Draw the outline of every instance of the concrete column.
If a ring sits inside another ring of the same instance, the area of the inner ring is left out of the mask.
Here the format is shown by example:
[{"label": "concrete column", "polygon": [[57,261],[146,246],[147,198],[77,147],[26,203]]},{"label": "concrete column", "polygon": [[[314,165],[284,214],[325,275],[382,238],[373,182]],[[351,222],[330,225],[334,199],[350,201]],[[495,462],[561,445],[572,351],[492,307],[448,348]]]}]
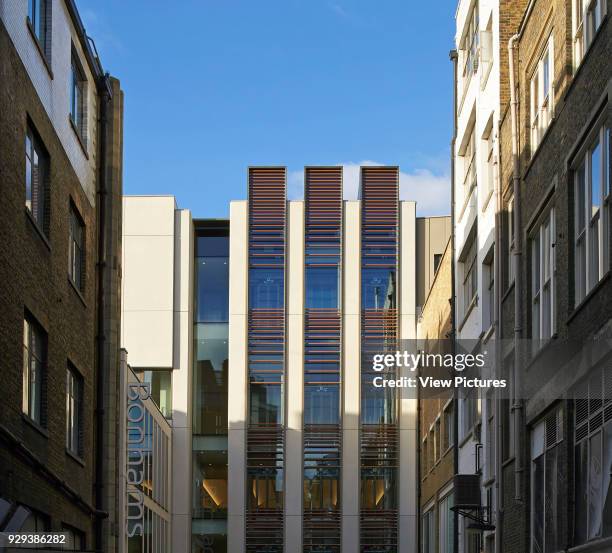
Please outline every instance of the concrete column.
[{"label": "concrete column", "polygon": [[304,323],[304,201],[293,201],[289,203],[288,254],[288,261],[285,281],[287,286],[287,306],[286,385],[285,389],[286,411],[285,486],[285,553],[302,553],[303,473],[303,397]]},{"label": "concrete column", "polygon": [[359,515],[360,493],[359,442],[360,388],[360,350],[361,346],[360,333],[360,205],[359,201],[346,201],[344,217],[343,302],[343,371],[342,375],[343,389],[342,438],[341,502],[342,514],[342,553],[359,553]]},{"label": "concrete column", "polygon": [[[400,390],[400,432],[399,517],[399,550],[405,553],[417,553],[417,548],[417,463],[416,457],[417,439],[417,400],[404,398]],[[400,205],[400,273],[399,277],[400,287],[400,339],[405,340],[416,340],[416,206],[414,202],[402,201]],[[406,368],[402,368],[399,376],[411,376]]]},{"label": "concrete column", "polygon": [[191,546],[192,490],[192,398],[193,302],[193,226],[189,210],[175,210],[174,273],[173,354],[172,395],[172,463],[172,542],[174,551],[190,550]]},{"label": "concrete column", "polygon": [[246,201],[236,201],[230,203],[230,254],[229,277],[229,336],[228,379],[228,553],[243,553],[245,549],[246,477],[247,384],[247,328],[248,306],[247,302],[248,280],[248,210]]}]

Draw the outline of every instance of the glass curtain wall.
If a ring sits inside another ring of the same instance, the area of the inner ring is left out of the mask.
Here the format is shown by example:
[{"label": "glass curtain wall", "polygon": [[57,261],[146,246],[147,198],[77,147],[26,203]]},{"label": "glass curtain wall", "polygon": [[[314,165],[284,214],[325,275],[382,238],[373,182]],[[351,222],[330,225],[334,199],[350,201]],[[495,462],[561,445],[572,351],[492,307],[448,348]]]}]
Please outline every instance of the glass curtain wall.
[{"label": "glass curtain wall", "polygon": [[194,340],[192,449],[193,463],[193,488],[192,553],[225,553],[227,549],[227,447],[228,343],[229,284],[229,226],[227,221],[196,221],[195,257]]},{"label": "glass curtain wall", "polygon": [[285,294],[286,168],[267,168],[250,168],[248,178],[249,189],[248,214],[249,243],[248,334],[248,390],[247,475],[246,553],[282,553],[284,540],[284,431],[283,400],[285,365]]},{"label": "glass curtain wall", "polygon": [[[360,505],[360,551],[364,553],[396,553],[398,544],[398,480],[399,446],[397,390],[389,387],[373,388],[372,354],[383,352],[394,352],[398,346],[397,275],[398,271],[399,194],[398,169],[391,167],[363,167],[361,175],[361,304],[362,376],[360,424],[361,428],[360,445],[361,488]],[[384,377],[396,379],[396,368],[385,368]]]},{"label": "glass curtain wall", "polygon": [[305,174],[305,335],[303,441],[304,453],[303,526],[303,553],[339,553],[341,532],[339,485],[341,452],[340,415],[340,377],[341,331],[340,281],[342,225],[342,167],[326,168],[307,168]]}]

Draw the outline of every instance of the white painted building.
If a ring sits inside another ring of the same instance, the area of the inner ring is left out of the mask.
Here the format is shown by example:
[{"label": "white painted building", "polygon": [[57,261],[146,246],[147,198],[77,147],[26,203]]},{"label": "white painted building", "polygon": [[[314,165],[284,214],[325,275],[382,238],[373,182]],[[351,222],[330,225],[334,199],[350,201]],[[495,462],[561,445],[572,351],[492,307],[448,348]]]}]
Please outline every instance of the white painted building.
[{"label": "white painted building", "polygon": [[[499,2],[495,0],[460,0],[456,14],[456,28],[455,47],[458,54],[456,72],[456,137],[453,154],[455,162],[454,183],[455,282],[457,339],[469,347],[484,351],[495,336],[496,320],[496,299],[498,250],[496,246],[495,225],[499,188],[498,175],[500,83],[499,60]],[[487,441],[487,425],[493,424],[492,398],[476,395],[459,398],[459,473],[470,474],[482,469],[483,504],[494,502],[494,443]],[[459,552],[479,553],[481,545],[477,534],[468,535],[464,528],[470,522],[459,517]],[[484,551],[494,551],[492,537],[485,536]]]}]

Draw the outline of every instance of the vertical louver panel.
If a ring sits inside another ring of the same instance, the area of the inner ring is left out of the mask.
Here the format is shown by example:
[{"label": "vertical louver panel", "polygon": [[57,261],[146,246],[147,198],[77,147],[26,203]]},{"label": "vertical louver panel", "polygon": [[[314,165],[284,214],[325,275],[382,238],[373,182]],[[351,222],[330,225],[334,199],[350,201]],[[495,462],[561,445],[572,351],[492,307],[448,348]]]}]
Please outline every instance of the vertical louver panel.
[{"label": "vertical louver panel", "polygon": [[250,553],[282,553],[284,540],[284,439],[283,400],[285,364],[285,287],[284,280],[286,249],[286,169],[274,168],[249,168],[248,182],[249,192],[249,293],[248,344],[249,406],[247,440],[247,482],[246,551]]},{"label": "vertical louver panel", "polygon": [[[398,545],[398,491],[399,439],[397,408],[397,391],[393,388],[373,389],[372,354],[395,351],[398,346],[397,282],[399,238],[399,170],[393,167],[363,167],[361,171],[361,298],[362,366],[360,455],[361,477],[360,512],[360,552],[365,553],[396,553]],[[396,379],[395,369],[388,369],[383,376]]]},{"label": "vertical louver panel", "polygon": [[341,453],[340,412],[340,381],[341,337],[340,282],[342,223],[342,167],[317,167],[305,169],[305,272],[306,306],[304,324],[305,347],[304,374],[304,418],[303,439],[304,473],[303,552],[308,553],[340,553],[341,541],[340,480]]}]

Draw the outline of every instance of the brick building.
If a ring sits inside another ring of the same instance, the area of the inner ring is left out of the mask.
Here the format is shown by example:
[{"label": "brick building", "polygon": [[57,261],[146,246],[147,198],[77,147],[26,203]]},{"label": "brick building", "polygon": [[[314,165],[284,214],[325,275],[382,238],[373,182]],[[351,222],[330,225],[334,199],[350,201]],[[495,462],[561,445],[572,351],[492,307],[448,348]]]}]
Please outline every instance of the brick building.
[{"label": "brick building", "polygon": [[119,350],[118,346],[122,171],[122,93],[118,81],[105,75],[90,38],[86,34],[73,0],[24,0],[0,3],[0,291],[0,496],[0,526],[8,530],[65,531],[74,550],[114,551],[116,526],[116,424]]},{"label": "brick building", "polygon": [[[610,191],[612,168],[610,129],[612,121],[612,39],[609,18],[611,3],[605,0],[564,2],[537,0],[517,2],[483,0],[459,3],[457,47],[459,60],[478,59],[469,66],[481,82],[473,109],[463,96],[465,72],[461,63],[457,68],[457,92],[454,178],[456,252],[455,325],[458,339],[464,338],[475,310],[493,300],[490,320],[496,341],[498,376],[509,379],[509,395],[490,398],[482,395],[476,399],[473,437],[482,455],[479,465],[483,505],[491,507],[493,530],[475,538],[469,533],[459,537],[459,551],[471,552],[609,551],[612,546],[608,492],[611,461],[609,393],[611,354],[608,338],[612,330]],[[480,198],[483,185],[492,186],[495,203],[493,226],[485,208],[475,209],[473,223],[462,216],[464,189],[460,184],[474,182]],[[482,169],[482,111],[490,109],[493,117],[491,149],[492,171],[487,175]],[[491,21],[498,65],[484,78],[490,59],[488,30]],[[485,80],[499,83],[495,104],[488,108]],[[478,238],[475,254],[469,256],[464,244],[484,230],[491,242]],[[491,334],[477,324],[473,337],[483,344]],[[465,181],[472,158],[477,161],[476,178]],[[459,444],[459,472],[475,472],[465,468]],[[471,124],[476,129],[475,148],[470,149]],[[473,287],[464,276],[474,268]],[[487,251],[491,251],[494,264],[487,264]],[[465,290],[469,291],[473,300],[465,303]],[[492,291],[480,283],[490,281]]]},{"label": "brick building", "polygon": [[[423,552],[449,553],[453,551],[454,515],[452,511],[455,440],[453,394],[451,390],[444,390],[434,396],[419,398],[419,442],[420,452],[419,475],[419,508],[421,524],[420,533]],[[440,260],[423,307],[417,326],[417,334],[419,343],[427,353],[450,353],[451,309],[452,283],[451,275],[452,259],[450,239]]]},{"label": "brick building", "polygon": [[[505,357],[515,389],[511,428],[521,429],[504,437],[502,520],[501,535],[504,552],[556,551],[579,547],[581,551],[609,551],[612,545],[607,480],[610,469],[609,439],[610,425],[605,407],[611,395],[604,390],[610,380],[611,348],[594,349],[593,340],[612,333],[612,286],[610,282],[610,200],[612,101],[612,31],[609,20],[612,3],[602,0],[591,2],[533,1],[528,5],[509,48],[508,68],[514,68],[514,98],[508,97],[502,111],[500,186],[506,220],[513,219],[502,235],[506,263],[501,301],[501,337],[513,340],[514,348]],[[548,363],[543,360],[562,345],[570,352],[562,362]],[[513,205],[513,213],[508,214],[508,204]]]}]

